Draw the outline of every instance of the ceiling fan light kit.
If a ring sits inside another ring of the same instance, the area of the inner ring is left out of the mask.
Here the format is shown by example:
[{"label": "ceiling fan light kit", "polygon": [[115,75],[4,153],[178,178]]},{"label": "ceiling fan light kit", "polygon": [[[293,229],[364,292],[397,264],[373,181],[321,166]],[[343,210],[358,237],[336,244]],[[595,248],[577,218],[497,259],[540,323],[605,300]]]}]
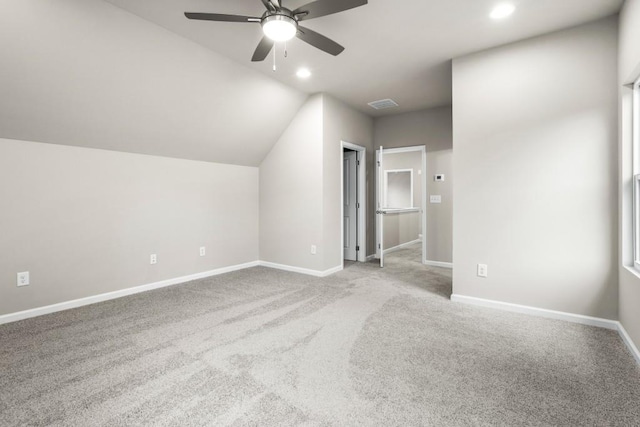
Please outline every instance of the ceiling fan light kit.
[{"label": "ceiling fan light kit", "polygon": [[368,0],[317,0],[300,7],[292,11],[284,7],[281,0],[261,0],[267,10],[261,17],[207,13],[199,13],[185,12],[185,16],[189,19],[228,22],[251,23],[260,23],[263,31],[263,36],[252,57],[253,62],[262,61],[266,58],[276,42],[285,42],[295,37],[327,53],[337,57],[345,48],[332,40],[308,28],[301,26],[298,22],[337,13],[367,4]]},{"label": "ceiling fan light kit", "polygon": [[292,39],[296,34],[298,30],[297,21],[293,18],[285,15],[281,15],[269,15],[262,19],[261,23],[264,35],[272,40],[276,42],[283,42]]}]

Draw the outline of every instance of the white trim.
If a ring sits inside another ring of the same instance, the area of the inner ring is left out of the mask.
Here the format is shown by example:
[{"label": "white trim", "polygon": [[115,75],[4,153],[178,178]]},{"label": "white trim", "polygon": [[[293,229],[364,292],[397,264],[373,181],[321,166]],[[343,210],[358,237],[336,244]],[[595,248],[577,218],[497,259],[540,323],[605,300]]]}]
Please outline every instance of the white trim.
[{"label": "white trim", "polygon": [[384,250],[384,254],[386,254],[404,249],[404,248],[421,242],[421,239],[417,239],[415,240],[398,245],[395,246]]},{"label": "white trim", "polygon": [[316,277],[325,277],[343,270],[343,266],[341,265],[332,268],[324,271],[315,270],[287,265],[275,263],[264,261],[259,261],[259,265],[265,267],[286,271],[308,275]]},{"label": "white trim", "polygon": [[453,269],[453,263],[447,262],[443,262],[427,260],[423,264],[425,265],[444,268]]},{"label": "white trim", "polygon": [[617,331],[622,340],[637,363],[640,365],[640,352],[627,332],[622,324],[618,321],[576,314],[545,309],[515,304],[492,300],[488,300],[479,298],[453,294],[450,301],[479,306],[506,311],[565,321]]},{"label": "white trim", "polygon": [[625,269],[630,273],[636,276],[636,278],[639,278],[640,280],[640,271],[634,267],[628,266],[624,266]]},{"label": "white trim", "polygon": [[428,260],[427,243],[428,232],[427,223],[427,211],[428,183],[427,176],[428,178],[427,167],[427,158],[426,145],[421,146],[422,160],[422,171],[421,169],[422,177],[422,213],[421,217],[422,223],[422,260],[423,264]]},{"label": "white trim", "polygon": [[78,299],[45,306],[3,315],[0,316],[0,324],[8,323],[52,313],[80,307],[152,290],[184,283],[195,280],[253,267],[258,266],[260,261],[254,261],[252,262],[230,266],[208,271],[152,283]]},{"label": "white trim", "polygon": [[595,326],[607,329],[618,330],[618,326],[619,322],[612,320],[570,313],[551,310],[516,304],[461,295],[453,294],[451,297],[451,301],[507,311],[537,316],[547,318],[572,322],[591,326]]},{"label": "white trim", "polygon": [[102,302],[119,298],[152,290],[185,283],[196,280],[227,273],[253,267],[259,266],[288,271],[319,277],[325,277],[342,270],[344,266],[339,266],[323,271],[319,271],[296,267],[262,261],[253,261],[247,263],[224,267],[208,271],[147,284],[87,297],[8,314],[0,315],[0,325],[26,319]]},{"label": "white trim", "polygon": [[418,146],[401,147],[397,148],[388,148],[384,149],[385,154],[386,153],[401,153],[417,151],[421,151],[424,149],[424,145],[420,145]]},{"label": "white trim", "polygon": [[636,346],[622,324],[618,321],[618,332],[623,341],[635,359],[640,366],[640,350]]},{"label": "white trim", "polygon": [[366,258],[366,262],[368,262],[374,260],[376,257],[376,255],[374,254],[370,255],[369,254]]}]

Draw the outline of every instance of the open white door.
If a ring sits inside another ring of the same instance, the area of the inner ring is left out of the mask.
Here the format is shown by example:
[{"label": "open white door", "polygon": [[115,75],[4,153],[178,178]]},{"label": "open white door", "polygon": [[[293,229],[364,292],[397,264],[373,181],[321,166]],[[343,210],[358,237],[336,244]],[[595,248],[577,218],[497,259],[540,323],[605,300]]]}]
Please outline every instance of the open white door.
[{"label": "open white door", "polygon": [[357,209],[357,153],[354,151],[346,151],[343,157],[343,218],[343,236],[344,240],[343,247],[343,256],[344,260],[357,261],[357,230],[358,226]]},{"label": "open white door", "polygon": [[384,172],[383,164],[384,150],[382,146],[381,146],[377,154],[377,170],[376,189],[377,187],[376,196],[376,218],[378,242],[377,252],[380,262],[380,267],[384,267],[384,218],[385,212],[383,208],[384,192]]},{"label": "open white door", "polygon": [[[376,256],[380,261],[380,267],[384,267],[385,257],[385,249],[390,250],[401,247],[397,242],[392,248],[385,248],[385,223],[384,219],[386,215],[400,216],[410,214],[420,213],[422,237],[417,233],[416,238],[422,240],[422,262],[425,263],[426,257],[426,238],[427,234],[426,213],[426,201],[427,197],[426,184],[426,151],[424,146],[401,147],[397,148],[385,149],[381,146],[376,153],[376,233],[377,243]],[[404,169],[400,168],[388,170],[384,168],[393,165],[399,167],[394,156],[412,152],[422,152],[420,166],[413,166],[413,169]],[[421,204],[414,206],[414,182],[419,175],[421,190]],[[393,245],[396,239],[387,235],[388,245]],[[393,195],[388,192],[389,188],[393,189]],[[391,227],[388,231],[391,233],[395,230]],[[417,174],[412,173],[414,169],[418,170]]]}]

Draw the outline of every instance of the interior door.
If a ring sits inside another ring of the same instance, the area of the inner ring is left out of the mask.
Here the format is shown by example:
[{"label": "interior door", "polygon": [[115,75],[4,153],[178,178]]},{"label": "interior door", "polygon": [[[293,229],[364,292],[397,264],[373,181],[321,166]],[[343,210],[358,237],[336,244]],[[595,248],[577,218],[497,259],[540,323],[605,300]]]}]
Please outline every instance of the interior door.
[{"label": "interior door", "polygon": [[384,267],[384,218],[385,212],[383,207],[384,193],[384,150],[382,145],[377,153],[377,166],[376,173],[377,177],[376,182],[376,212],[377,234],[377,239],[378,243],[377,252],[380,262],[380,268]]},{"label": "interior door", "polygon": [[344,205],[343,209],[344,215],[343,220],[344,248],[344,252],[343,256],[345,260],[357,261],[357,152],[353,151],[345,151],[343,159],[343,201]]}]

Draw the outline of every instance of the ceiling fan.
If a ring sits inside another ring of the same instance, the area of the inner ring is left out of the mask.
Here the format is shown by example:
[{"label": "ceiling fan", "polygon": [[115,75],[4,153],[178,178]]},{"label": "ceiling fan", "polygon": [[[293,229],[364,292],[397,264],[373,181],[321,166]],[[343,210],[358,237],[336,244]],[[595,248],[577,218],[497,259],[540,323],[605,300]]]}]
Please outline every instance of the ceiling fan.
[{"label": "ceiling fan", "polygon": [[214,21],[248,23],[259,23],[262,27],[264,35],[253,54],[252,61],[263,61],[272,49],[275,43],[290,40],[295,36],[307,43],[319,49],[335,56],[339,55],[345,48],[332,40],[308,28],[301,26],[299,22],[340,12],[367,4],[367,0],[318,0],[307,4],[292,11],[282,5],[282,0],[261,0],[267,10],[261,17],[208,13],[199,13],[185,12],[185,16],[189,19]]}]

